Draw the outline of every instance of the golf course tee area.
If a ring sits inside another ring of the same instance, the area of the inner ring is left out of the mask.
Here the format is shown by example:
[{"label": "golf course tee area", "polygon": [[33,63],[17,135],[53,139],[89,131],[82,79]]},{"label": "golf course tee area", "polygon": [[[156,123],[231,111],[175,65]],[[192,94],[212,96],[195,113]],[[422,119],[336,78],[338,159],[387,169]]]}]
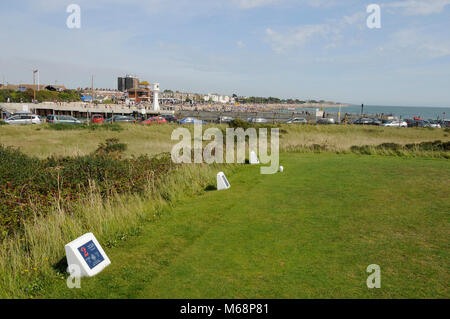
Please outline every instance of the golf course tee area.
[{"label": "golf course tee area", "polygon": [[[160,218],[142,226],[138,234],[112,248],[105,249],[112,263],[99,276],[81,279],[81,289],[67,289],[65,277],[53,280],[36,296],[55,298],[446,298],[450,297],[449,286],[449,219],[450,207],[449,196],[450,166],[447,158],[434,158],[324,153],[281,153],[280,160],[285,172],[272,175],[260,175],[258,166],[242,165],[227,176],[232,188],[219,192],[208,188],[199,195],[185,198],[172,207],[164,208]],[[372,264],[379,265],[381,273],[381,288],[369,289],[366,282],[369,274],[365,269]]]}]

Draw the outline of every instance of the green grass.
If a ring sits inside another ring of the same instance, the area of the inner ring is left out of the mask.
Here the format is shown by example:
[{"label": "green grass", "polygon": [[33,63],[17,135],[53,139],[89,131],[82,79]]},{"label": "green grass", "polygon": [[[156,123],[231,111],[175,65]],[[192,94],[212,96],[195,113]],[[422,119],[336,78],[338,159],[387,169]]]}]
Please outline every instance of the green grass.
[{"label": "green grass", "polygon": [[[142,225],[140,234],[121,243],[116,248],[105,248],[113,264],[96,277],[82,279],[82,289],[67,289],[65,279],[56,279],[37,296],[53,298],[449,298],[449,255],[450,239],[448,189],[450,170],[447,159],[393,157],[389,156],[367,156],[347,154],[291,154],[282,154],[281,163],[285,168],[285,172],[272,175],[260,175],[258,166],[243,166],[229,178],[232,188],[226,191],[211,191],[199,196],[187,199],[171,208],[165,208],[158,220]],[[381,268],[381,289],[368,289],[366,267],[371,264],[378,264]]]}]

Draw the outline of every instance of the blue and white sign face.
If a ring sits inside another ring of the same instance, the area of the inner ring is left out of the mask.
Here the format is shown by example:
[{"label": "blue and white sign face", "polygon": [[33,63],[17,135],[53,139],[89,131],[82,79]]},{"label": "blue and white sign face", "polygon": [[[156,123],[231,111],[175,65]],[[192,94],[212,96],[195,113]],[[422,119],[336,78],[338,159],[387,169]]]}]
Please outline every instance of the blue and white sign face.
[{"label": "blue and white sign face", "polygon": [[78,250],[88,265],[90,269],[92,269],[104,260],[103,256],[102,255],[97,248],[97,247],[93,241],[91,240],[84,245],[78,248]]},{"label": "blue and white sign face", "polygon": [[226,177],[223,172],[219,172],[217,175],[217,190],[222,190],[230,188],[230,185]]},{"label": "blue and white sign face", "polygon": [[224,174],[222,177],[225,184],[228,189],[229,185],[227,178],[226,178]]},{"label": "blue and white sign face", "polygon": [[98,241],[92,233],[87,233],[65,245],[65,249],[68,266],[74,269],[74,267],[78,267],[81,271],[77,276],[82,277],[87,276],[91,277],[96,275],[111,263],[108,257]]}]

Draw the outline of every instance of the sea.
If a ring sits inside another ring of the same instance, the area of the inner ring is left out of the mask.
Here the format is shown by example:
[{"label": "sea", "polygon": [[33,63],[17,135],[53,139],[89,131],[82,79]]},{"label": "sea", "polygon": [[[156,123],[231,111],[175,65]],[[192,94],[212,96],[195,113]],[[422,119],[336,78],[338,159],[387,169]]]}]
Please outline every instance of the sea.
[{"label": "sea", "polygon": [[[446,119],[450,119],[450,107],[424,107],[390,106],[364,105],[363,113],[366,114],[374,115],[378,114],[391,115],[405,119],[409,118],[418,117],[428,120],[428,119],[435,120],[440,119],[444,119],[444,112]],[[361,105],[351,105],[349,106],[341,108],[341,115],[346,113],[355,114],[361,114]],[[324,111],[331,114],[333,113],[337,114],[339,108],[328,108],[324,107]]]}]

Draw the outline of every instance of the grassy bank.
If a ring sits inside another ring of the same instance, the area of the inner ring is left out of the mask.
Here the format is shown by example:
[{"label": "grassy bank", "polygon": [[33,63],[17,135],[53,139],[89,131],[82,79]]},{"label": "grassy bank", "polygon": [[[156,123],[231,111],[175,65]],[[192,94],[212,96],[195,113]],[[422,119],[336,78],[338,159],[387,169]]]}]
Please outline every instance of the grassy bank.
[{"label": "grassy bank", "polygon": [[[2,187],[7,173],[12,173],[10,183],[20,183],[16,185],[9,184],[2,197],[2,225],[8,232],[0,244],[0,297],[7,298],[16,297],[33,297],[49,284],[65,276],[64,244],[87,232],[94,232],[101,242],[110,248],[130,236],[138,233],[142,225],[157,218],[164,207],[173,205],[181,199],[201,193],[208,185],[213,183],[218,169],[215,165],[172,165],[170,157],[142,158],[128,160],[112,157],[118,154],[88,156],[79,158],[55,158],[44,160],[29,158],[13,150],[4,150],[2,158]],[[58,174],[44,171],[48,162],[59,167]],[[25,179],[26,192],[19,193],[14,190],[22,183]],[[98,151],[105,151],[108,145],[102,144]],[[41,197],[49,198],[48,202],[41,203]],[[28,165],[28,170],[21,171],[24,163]],[[38,172],[37,168],[44,169],[42,177]],[[31,179],[27,173],[31,171],[35,172]],[[8,156],[16,161],[5,161]],[[14,170],[15,165],[22,175]],[[79,162],[84,166],[77,169]],[[90,170],[89,176],[83,176]],[[14,204],[20,200],[20,205]],[[48,184],[59,185],[54,187]]]},{"label": "grassy bank", "polygon": [[[49,129],[48,124],[38,126],[18,126],[4,125],[0,126],[0,144],[20,148],[25,154],[45,158],[51,155],[66,156],[85,155],[94,151],[100,143],[109,138],[116,138],[128,145],[125,156],[148,154],[152,155],[170,151],[175,142],[170,139],[172,131],[178,126],[174,124],[149,126],[126,124],[114,124],[123,129],[117,130],[94,130],[88,129],[66,130],[59,130]],[[352,146],[377,145],[384,143],[392,143],[403,144],[426,142],[440,140],[444,142],[450,140],[450,132],[443,129],[413,128],[388,128],[371,126],[341,125],[281,125],[283,131],[280,143],[280,150],[287,150],[304,146],[309,147],[315,145],[326,146],[329,151],[340,151],[349,150]],[[226,128],[225,124],[218,127]]]}]

